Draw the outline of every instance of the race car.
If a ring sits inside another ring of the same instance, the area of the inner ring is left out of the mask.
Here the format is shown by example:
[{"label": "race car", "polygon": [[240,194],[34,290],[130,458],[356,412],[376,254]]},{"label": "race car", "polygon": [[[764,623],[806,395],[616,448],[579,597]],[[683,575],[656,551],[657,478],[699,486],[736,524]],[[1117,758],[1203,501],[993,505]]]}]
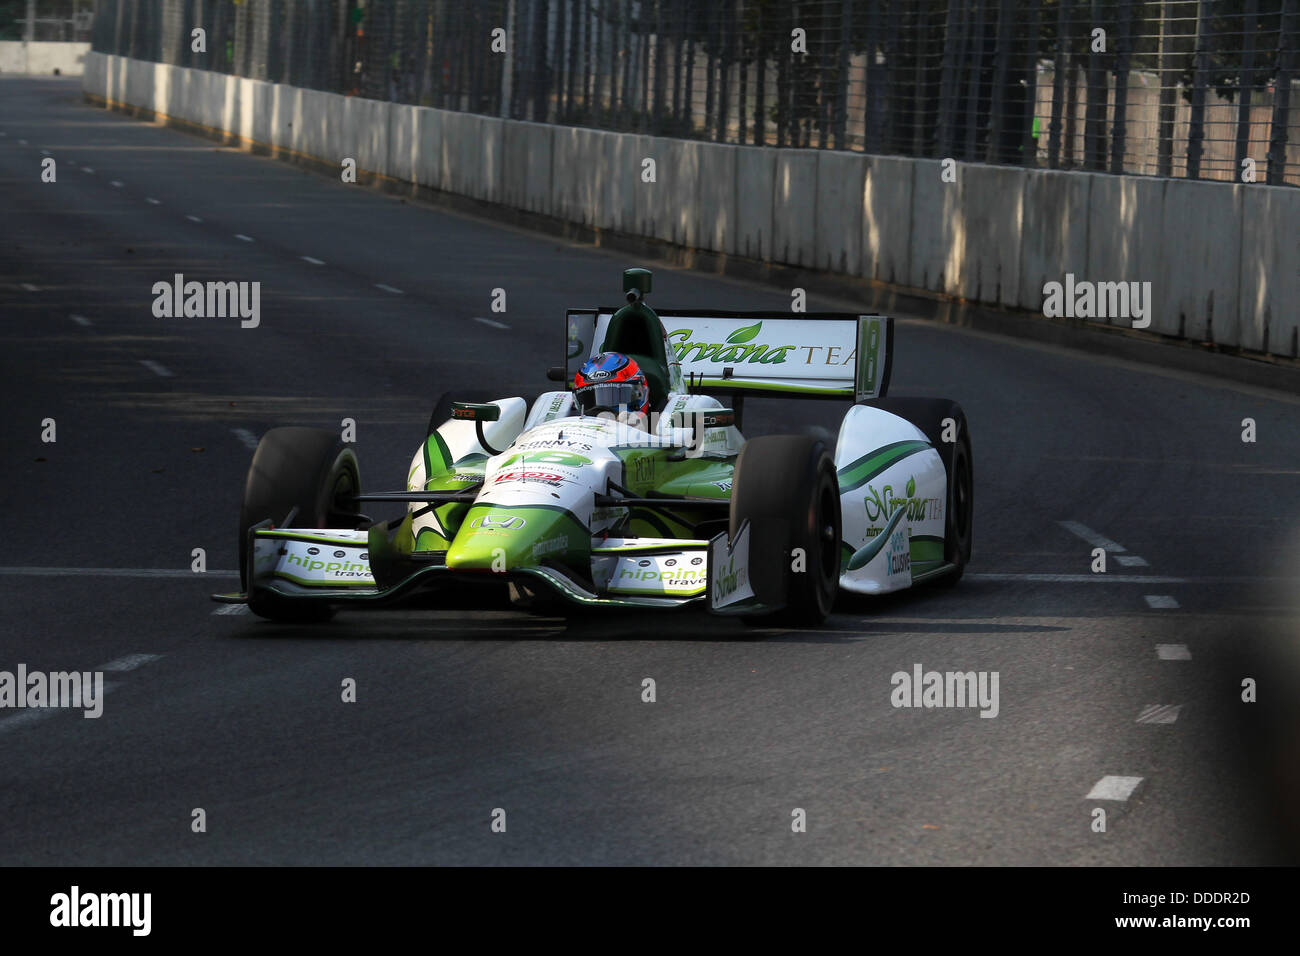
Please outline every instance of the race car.
[{"label": "race car", "polygon": [[[653,278],[644,268],[624,271],[625,306],[569,311],[564,364],[548,369],[547,377],[566,386],[532,399],[445,395],[437,404],[401,491],[364,492],[356,456],[335,431],[274,427],[261,438],[246,478],[239,530],[241,592],[212,596],[275,621],[324,620],[340,607],[379,607],[423,591],[461,592],[471,582],[497,585],[515,606],[563,612],[567,607],[700,608],[752,622],[819,623],[830,613],[840,591],[873,596],[928,582],[955,583],[971,555],[973,470],[967,422],[960,406],[949,400],[887,397],[894,338],[891,318],[874,314],[653,311],[646,301]],[[744,437],[741,430],[747,395],[847,403],[838,432]],[[361,512],[372,503],[405,506],[399,518],[375,522]]]}]

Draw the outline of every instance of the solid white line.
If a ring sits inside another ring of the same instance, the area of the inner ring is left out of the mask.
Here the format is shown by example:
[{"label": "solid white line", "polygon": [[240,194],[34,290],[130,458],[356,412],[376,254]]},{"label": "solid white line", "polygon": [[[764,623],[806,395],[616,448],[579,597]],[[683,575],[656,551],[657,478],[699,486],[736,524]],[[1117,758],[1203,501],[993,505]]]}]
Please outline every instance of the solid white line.
[{"label": "solid white line", "polygon": [[141,364],[160,377],[172,377],[173,373],[156,361],[146,359],[139,360]]},{"label": "solid white line", "polygon": [[242,428],[233,428],[232,432],[247,448],[255,450],[258,446],[259,442],[259,438],[249,430]]},{"label": "solid white line", "polygon": [[1157,724],[1173,724],[1178,718],[1183,705],[1146,705],[1136,719],[1136,723]]},{"label": "solid white line", "polygon": [[[997,581],[1017,581],[1055,583],[1143,583],[1182,584],[1191,583],[1193,579],[1177,577],[1149,575],[1090,574],[1070,573],[1057,574],[1051,573],[1006,573],[987,572],[983,573],[968,573],[964,577],[978,580]],[[1256,580],[1252,578],[1211,579],[1225,583]]]},{"label": "solid white line", "polygon": [[95,669],[101,671],[124,672],[133,670],[157,660],[161,659],[162,655],[147,653],[135,653],[116,659]]},{"label": "solid white line", "polygon": [[201,218],[193,215],[187,214],[185,217],[186,219],[196,223],[202,223],[203,221]]},{"label": "solid white line", "polygon": [[1128,584],[1146,583],[1161,584],[1195,584],[1218,585],[1264,583],[1276,582],[1300,584],[1300,579],[1289,577],[1226,576],[1218,577],[1181,577],[1150,575],[1082,574],[970,572],[965,574],[964,579],[1004,582],[1018,582]]},{"label": "solid white line", "polygon": [[1114,557],[1119,565],[1127,567],[1144,567],[1149,566],[1148,562],[1140,556],[1127,554],[1118,554]]},{"label": "solid white line", "polygon": [[493,320],[481,317],[474,317],[474,321],[499,329],[509,329],[510,327],[503,323]]},{"label": "solid white line", "polygon": [[145,201],[150,204],[157,205],[161,205],[160,201],[154,198],[146,197]]},{"label": "solid white line", "polygon": [[111,186],[115,188],[122,188],[124,184],[120,181],[116,180],[110,182]]},{"label": "solid white line", "polygon": [[[0,567],[0,576],[65,577],[187,578],[194,578],[196,573],[187,569],[115,568],[76,567]],[[209,577],[237,577],[239,572],[235,570],[208,570],[205,574]]]},{"label": "solid white line", "polygon": [[1107,775],[1097,782],[1084,799],[1127,801],[1142,783],[1144,778],[1135,776],[1121,776]]},{"label": "solid white line", "polygon": [[82,326],[88,326],[92,325],[91,321],[84,316],[78,314],[74,314],[69,316],[72,321]]},{"label": "solid white line", "polygon": [[1058,521],[1059,525],[1094,546],[1103,548],[1107,551],[1121,553],[1127,551],[1125,547],[1103,536],[1084,525],[1073,521]]},{"label": "solid white line", "polygon": [[247,242],[254,242],[255,240],[251,237],[241,234],[235,234],[234,237],[239,240]]},{"label": "solid white line", "polygon": [[31,292],[37,292],[41,290],[38,287],[32,284],[28,283],[21,283],[21,288],[26,291]]},{"label": "solid white line", "polygon": [[1188,647],[1183,644],[1156,644],[1156,650],[1158,658],[1162,660],[1191,660],[1192,656]]},{"label": "solid white line", "polygon": [[96,172],[93,168],[83,166],[82,170],[84,173],[93,174]]},{"label": "solid white line", "polygon": [[381,290],[400,295],[403,294],[402,290],[396,288],[382,283],[376,283],[375,287]]},{"label": "solid white line", "polygon": [[246,615],[250,613],[249,608],[244,604],[226,604],[220,606],[211,613],[214,615],[222,615],[226,616],[235,615]]},{"label": "solid white line", "polygon": [[1180,607],[1179,603],[1174,597],[1167,595],[1144,595],[1144,599],[1149,607],[1153,609],[1175,609]]},{"label": "solid white line", "polygon": [[313,265],[321,266],[325,265],[325,262],[314,257],[304,255],[299,258]]}]

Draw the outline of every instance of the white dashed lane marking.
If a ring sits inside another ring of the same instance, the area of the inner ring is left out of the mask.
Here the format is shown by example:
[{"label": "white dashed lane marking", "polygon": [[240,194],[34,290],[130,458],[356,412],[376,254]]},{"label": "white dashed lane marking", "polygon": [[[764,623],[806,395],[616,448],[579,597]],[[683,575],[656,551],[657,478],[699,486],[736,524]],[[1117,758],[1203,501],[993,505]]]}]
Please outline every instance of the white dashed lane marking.
[{"label": "white dashed lane marking", "polygon": [[299,257],[304,261],[314,265],[321,266],[325,265],[325,262],[313,257],[304,255]]},{"label": "white dashed lane marking", "polygon": [[404,294],[400,289],[381,283],[376,283],[375,287],[381,290],[394,294],[400,295]]},{"label": "white dashed lane marking", "polygon": [[1072,521],[1059,521],[1058,524],[1065,529],[1093,546],[1102,548],[1109,552],[1122,553],[1126,552],[1127,548],[1078,522]]},{"label": "white dashed lane marking", "polygon": [[84,316],[78,314],[74,314],[69,316],[70,319],[79,325],[84,326],[91,326],[92,324],[90,320]]},{"label": "white dashed lane marking", "polygon": [[256,450],[259,442],[258,436],[247,429],[241,428],[233,428],[232,432],[247,448]]},{"label": "white dashed lane marking", "polygon": [[474,321],[481,323],[488,326],[500,329],[508,329],[511,328],[507,325],[498,321],[481,317],[474,317]]},{"label": "white dashed lane marking", "polygon": [[37,292],[41,290],[35,285],[28,283],[21,283],[20,286],[24,291],[33,292]]},{"label": "white dashed lane marking", "polygon": [[156,361],[144,359],[139,362],[155,374],[161,377],[172,377],[173,373]]},{"label": "white dashed lane marking", "polygon": [[100,666],[97,670],[117,672],[131,671],[160,659],[163,655],[147,653],[137,653],[118,658],[106,664]]},{"label": "white dashed lane marking", "polygon": [[1161,705],[1149,704],[1144,707],[1136,719],[1136,723],[1153,724],[1171,724],[1177,721],[1183,705]]},{"label": "white dashed lane marking", "polygon": [[82,166],[82,172],[89,174],[94,174],[95,170],[92,168]]},{"label": "white dashed lane marking", "polygon": [[1100,548],[1106,552],[1114,555],[1115,562],[1122,567],[1149,567],[1148,562],[1142,557],[1129,553],[1127,548],[1084,525],[1074,521],[1058,521],[1061,527],[1080,538],[1095,548]]},{"label": "white dashed lane marking", "polygon": [[145,202],[154,205],[161,205],[161,201],[151,197],[146,197]]},{"label": "white dashed lane marking", "polygon": [[1126,776],[1108,775],[1099,780],[1084,799],[1090,799],[1126,801],[1136,792],[1145,779],[1137,776]]},{"label": "white dashed lane marking", "polygon": [[213,615],[232,616],[247,615],[251,613],[246,604],[227,604],[220,606],[212,612]]},{"label": "white dashed lane marking", "polygon": [[235,234],[233,237],[241,241],[250,242],[256,241],[251,237],[247,236],[243,234]]},{"label": "white dashed lane marking", "polygon": [[0,720],[0,734],[17,730],[53,716],[58,712],[60,708],[41,708],[37,709],[27,709]]},{"label": "white dashed lane marking", "polygon": [[122,188],[124,184],[120,181],[116,180],[112,180],[110,183],[111,186],[115,188]]},{"label": "white dashed lane marking", "polygon": [[[64,712],[81,713],[84,717],[87,708],[81,703],[68,707],[48,706],[21,710],[11,716],[0,718],[0,735],[24,728]],[[126,655],[92,669],[92,673],[99,672],[122,673],[134,670],[160,659],[164,655],[147,653],[138,653]],[[100,689],[102,694],[105,695],[121,686],[121,682],[104,680]]]},{"label": "white dashed lane marking", "polygon": [[1180,607],[1179,603],[1173,596],[1167,595],[1144,595],[1144,599],[1149,607],[1153,609],[1176,609]]},{"label": "white dashed lane marking", "polygon": [[201,218],[193,215],[188,214],[184,217],[188,220],[197,223],[202,223],[203,221]]},{"label": "white dashed lane marking", "polygon": [[1158,644],[1156,647],[1157,658],[1163,660],[1191,660],[1192,656],[1188,647],[1183,644]]}]

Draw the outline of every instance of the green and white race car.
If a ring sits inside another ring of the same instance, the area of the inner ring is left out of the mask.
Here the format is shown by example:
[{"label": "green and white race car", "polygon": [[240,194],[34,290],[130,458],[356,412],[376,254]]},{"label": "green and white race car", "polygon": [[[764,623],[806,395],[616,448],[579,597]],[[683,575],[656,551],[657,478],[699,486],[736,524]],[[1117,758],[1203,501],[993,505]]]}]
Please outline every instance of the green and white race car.
[{"label": "green and white race car", "polygon": [[[420,591],[463,588],[465,582],[494,583],[519,607],[572,605],[668,608],[690,605],[759,622],[774,614],[793,624],[821,622],[840,591],[881,595],[927,581],[956,581],[971,554],[973,471],[965,414],[952,400],[887,399],[893,339],[892,319],[878,315],[653,311],[644,300],[652,284],[648,270],[625,271],[626,306],[569,312],[565,364],[547,371],[550,379],[571,384],[581,362],[602,351],[634,357],[650,385],[651,415],[582,415],[569,389],[481,402],[445,395],[413,460],[404,491],[363,492],[356,457],[335,432],[303,428],[272,428],[261,440],[248,471],[240,522],[241,593],[213,596],[275,620],[320,620],[339,607],[378,607]],[[813,434],[743,437],[741,429],[746,395],[832,400],[848,404],[834,443]],[[405,505],[401,518],[374,523],[360,512],[371,501]]]}]

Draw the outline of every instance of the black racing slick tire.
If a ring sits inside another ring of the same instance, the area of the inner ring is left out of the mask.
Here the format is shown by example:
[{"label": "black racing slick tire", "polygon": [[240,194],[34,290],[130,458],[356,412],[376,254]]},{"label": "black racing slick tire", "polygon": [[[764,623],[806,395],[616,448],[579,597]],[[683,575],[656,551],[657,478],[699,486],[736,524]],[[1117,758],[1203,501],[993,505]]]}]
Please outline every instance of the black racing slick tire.
[{"label": "black racing slick tire", "polygon": [[947,399],[894,398],[873,400],[865,403],[908,420],[923,432],[939,453],[945,467],[947,478],[944,545],[946,563],[951,569],[932,580],[938,586],[951,586],[959,581],[971,556],[973,535],[973,459],[967,420],[959,404]]},{"label": "black racing slick tire", "polygon": [[[356,496],[360,490],[359,466],[354,452],[343,443],[337,432],[303,427],[282,427],[269,430],[258,444],[247,475],[240,517],[239,547],[241,586],[248,591],[248,532],[254,526],[269,519],[275,526],[286,526],[286,519],[296,528],[355,528],[359,522]],[[250,610],[262,617],[279,621],[319,621],[329,619],[334,609],[327,604],[260,593],[249,597]]]},{"label": "black racing slick tire", "polygon": [[[814,435],[755,437],[744,444],[734,468],[729,531],[733,539],[744,521],[750,521],[750,566],[756,594],[780,593],[784,577],[785,606],[775,619],[793,625],[817,625],[829,614],[838,592],[841,528],[840,500],[834,461],[826,440]],[[751,623],[770,623],[772,616],[745,618]],[[802,571],[795,553],[800,548],[803,556]]]}]

